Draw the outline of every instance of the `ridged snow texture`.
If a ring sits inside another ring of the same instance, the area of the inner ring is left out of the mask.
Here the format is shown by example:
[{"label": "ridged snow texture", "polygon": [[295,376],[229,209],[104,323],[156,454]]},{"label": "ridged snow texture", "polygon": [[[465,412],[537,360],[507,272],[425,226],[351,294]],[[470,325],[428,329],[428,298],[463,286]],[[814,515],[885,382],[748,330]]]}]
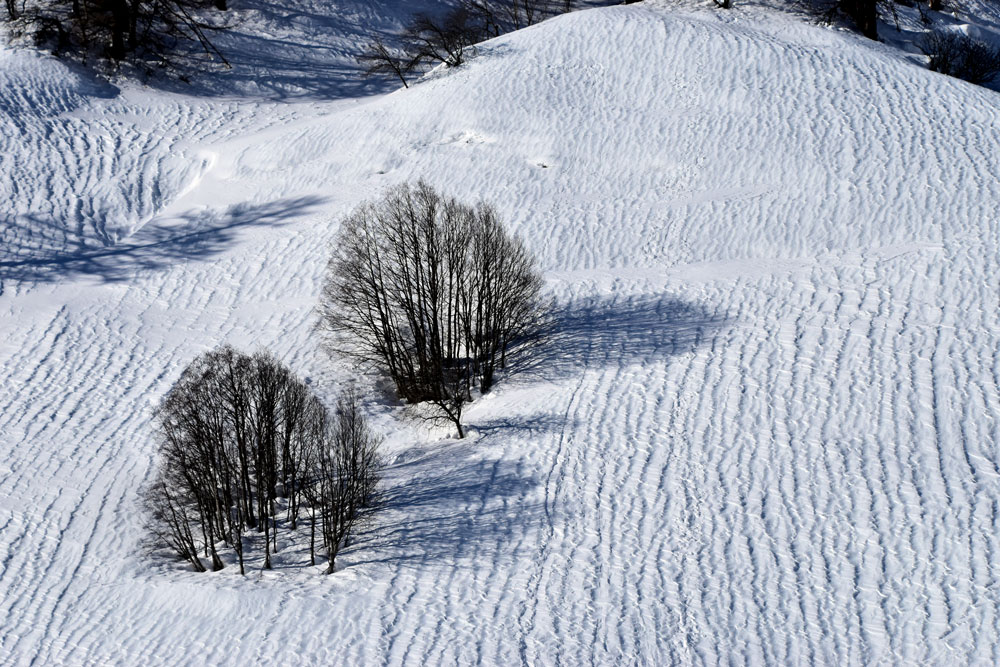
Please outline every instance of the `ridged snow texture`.
[{"label": "ridged snow texture", "polygon": [[[12,664],[717,664],[1000,663],[1000,267],[998,94],[923,70],[878,44],[764,11],[701,12],[631,6],[575,13],[489,43],[466,68],[433,74],[410,89],[356,103],[275,104],[102,88],[48,60],[2,50],[0,247],[0,653]],[[338,560],[342,571],[327,579],[279,551],[276,572],[197,574],[143,556],[136,496],[152,470],[151,410],[192,356],[225,341],[248,348],[267,345],[328,396],[351,367],[324,357],[310,328],[328,243],[341,215],[390,184],[422,177],[455,197],[492,200],[536,254],[564,314],[545,374],[511,380],[468,411],[469,441],[440,440],[447,432],[396,420],[396,408],[372,405],[377,426],[389,432],[385,512]]]}]

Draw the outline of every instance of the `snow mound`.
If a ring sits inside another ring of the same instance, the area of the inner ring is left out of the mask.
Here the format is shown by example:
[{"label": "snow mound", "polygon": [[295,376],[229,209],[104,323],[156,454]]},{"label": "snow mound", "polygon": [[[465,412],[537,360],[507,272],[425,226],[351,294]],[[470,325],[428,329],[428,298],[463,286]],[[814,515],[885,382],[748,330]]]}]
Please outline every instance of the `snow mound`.
[{"label": "snow mound", "polygon": [[[51,109],[34,115],[0,113],[3,171],[19,175],[0,203],[14,242],[0,249],[0,526],[0,647],[12,663],[662,664],[685,663],[1000,663],[1000,451],[1000,311],[996,93],[926,71],[879,45],[752,7],[720,12],[629,6],[574,13],[487,43],[465,68],[437,72],[409,89],[356,102],[285,105],[187,97],[128,88],[107,100],[49,62],[0,51],[11,84],[31,90],[20,104]],[[345,571],[329,579],[292,564],[275,575],[188,574],[142,556],[135,498],[151,468],[150,411],[190,357],[220,343],[269,347],[325,392],[352,370],[321,355],[310,327],[327,245],[340,215],[389,184],[421,177],[458,198],[492,200],[539,257],[563,324],[544,375],[512,380],[468,410],[474,443],[442,439],[445,432],[398,422],[392,406],[371,406],[389,436],[383,519],[341,555]],[[102,252],[46,240],[48,227],[102,242]],[[109,228],[135,231],[115,241]]]}]

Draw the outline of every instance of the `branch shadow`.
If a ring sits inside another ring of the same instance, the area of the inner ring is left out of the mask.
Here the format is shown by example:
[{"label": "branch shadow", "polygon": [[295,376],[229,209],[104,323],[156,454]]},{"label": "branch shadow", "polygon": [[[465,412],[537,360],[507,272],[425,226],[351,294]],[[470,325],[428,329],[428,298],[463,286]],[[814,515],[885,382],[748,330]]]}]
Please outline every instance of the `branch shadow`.
[{"label": "branch shadow", "polygon": [[[208,29],[207,36],[229,62],[230,67],[225,69],[217,58],[209,58],[194,41],[172,54],[168,76],[154,76],[146,83],[153,87],[198,97],[227,97],[245,95],[283,101],[302,99],[324,101],[371,96],[399,90],[402,84],[393,77],[384,75],[364,77],[364,68],[357,60],[374,38],[379,37],[390,45],[399,46],[402,30],[418,14],[439,15],[461,4],[461,0],[374,0],[346,2],[316,3],[309,0],[241,0],[229,11],[214,16],[211,12],[200,15],[203,20],[221,29]],[[610,0],[579,0],[574,7],[581,9],[615,4]],[[420,76],[412,76],[410,86],[419,82]]]},{"label": "branch shadow", "polygon": [[506,544],[517,544],[520,535],[539,522],[543,512],[542,502],[532,498],[532,492],[540,483],[533,475],[525,473],[517,462],[463,458],[451,448],[442,448],[420,458],[393,465],[386,469],[386,480],[374,519],[358,532],[351,546],[357,556],[351,565],[378,564],[418,567],[443,559],[453,566],[482,567],[482,560],[475,555],[482,552],[494,553]]},{"label": "branch shadow", "polygon": [[653,294],[623,299],[612,296],[598,296],[570,302],[556,307],[548,330],[528,364],[515,370],[528,376],[548,380],[556,380],[576,375],[589,366],[613,364],[625,365],[684,354],[713,342],[718,334],[733,323],[726,313],[702,304],[685,301],[670,295]]},{"label": "branch shadow", "polygon": [[75,277],[90,276],[109,282],[122,281],[138,271],[163,269],[179,262],[204,260],[222,252],[233,243],[239,230],[252,227],[279,226],[323,203],[323,197],[305,196],[284,199],[260,205],[237,205],[222,214],[201,211],[184,214],[167,225],[149,224],[118,244],[101,246],[86,238],[67,231],[63,224],[31,214],[21,215],[0,224],[0,280],[52,282]]},{"label": "branch shadow", "polygon": [[[503,548],[516,549],[521,537],[554,511],[534,492],[541,482],[518,461],[471,459],[469,446],[458,443],[448,446],[412,447],[386,469],[384,490],[373,520],[358,533],[352,547],[352,565],[372,564],[419,567],[442,560],[452,567],[482,567],[483,554],[495,554]],[[547,379],[577,376],[587,368],[607,364],[626,364],[669,358],[715,342],[716,335],[731,323],[726,314],[667,295],[649,295],[626,299],[605,296],[573,301],[557,308],[550,337],[538,351],[537,362],[529,372]],[[565,414],[536,412],[522,415],[502,416],[491,421],[469,424],[481,437],[534,440],[547,433],[572,428]]]},{"label": "branch shadow", "polygon": [[579,423],[575,420],[570,421],[564,414],[555,414],[548,412],[537,412],[532,414],[511,416],[473,423],[469,426],[484,437],[489,437],[502,434],[506,437],[517,437],[527,439],[531,439],[547,433],[559,432],[567,428],[572,428]]},{"label": "branch shadow", "polygon": [[414,6],[442,4],[434,1],[380,0],[369,3],[354,3],[345,8],[337,3],[318,4],[296,0],[281,3],[270,0],[243,0],[237,7],[238,12],[225,12],[218,16],[207,14],[206,19],[216,21],[222,29],[207,31],[208,38],[230,63],[225,69],[219,60],[199,51],[197,43],[190,43],[171,55],[171,64],[165,76],[153,76],[147,83],[156,88],[201,97],[224,97],[246,95],[284,101],[303,99],[326,101],[375,95],[390,92],[400,87],[399,82],[385,77],[365,78],[357,59],[374,35],[391,36],[398,32]]}]

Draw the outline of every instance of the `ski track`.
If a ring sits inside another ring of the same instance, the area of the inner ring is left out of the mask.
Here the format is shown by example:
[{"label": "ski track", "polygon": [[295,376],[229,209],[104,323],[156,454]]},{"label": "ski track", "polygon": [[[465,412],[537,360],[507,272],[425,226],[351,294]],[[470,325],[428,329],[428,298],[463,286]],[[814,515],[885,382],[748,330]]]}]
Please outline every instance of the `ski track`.
[{"label": "ski track", "polygon": [[[492,42],[463,70],[431,76],[411,89],[330,112],[321,104],[282,105],[108,89],[47,59],[1,50],[0,153],[2,233],[0,351],[0,662],[12,664],[729,664],[1000,664],[1000,312],[996,94],[917,69],[876,45],[752,9],[721,13],[631,7],[579,12]],[[191,357],[224,341],[251,349],[266,345],[323,388],[349,373],[319,352],[310,324],[327,243],[339,216],[389,183],[421,175],[458,196],[493,200],[536,253],[566,318],[545,374],[514,379],[469,409],[470,442],[432,441],[445,431],[395,425],[388,408],[375,417],[389,431],[386,511],[343,555],[340,573],[325,579],[309,568],[273,575],[191,574],[143,557],[135,504],[152,467],[151,410]],[[251,219],[195,259],[128,263],[145,229],[210,230],[243,212]],[[113,274],[61,262],[99,247],[124,251]],[[595,30],[616,49],[594,50]]]}]

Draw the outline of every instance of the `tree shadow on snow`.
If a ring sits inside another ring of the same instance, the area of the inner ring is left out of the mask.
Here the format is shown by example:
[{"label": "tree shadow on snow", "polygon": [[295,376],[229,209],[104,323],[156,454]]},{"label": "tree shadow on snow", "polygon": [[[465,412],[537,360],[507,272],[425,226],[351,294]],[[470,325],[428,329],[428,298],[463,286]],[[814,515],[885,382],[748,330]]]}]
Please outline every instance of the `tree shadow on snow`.
[{"label": "tree shadow on snow", "polygon": [[163,269],[180,262],[203,260],[221,253],[234,242],[238,232],[244,228],[281,225],[321,204],[323,197],[307,196],[279,200],[265,204],[234,206],[222,215],[212,212],[195,212],[183,215],[167,224],[149,224],[116,245],[98,246],[92,240],[67,232],[65,225],[33,215],[22,215],[0,224],[0,280],[51,282],[82,276],[91,276],[110,282],[126,279],[138,271]]},{"label": "tree shadow on snow", "polygon": [[627,298],[601,296],[578,300],[557,307],[550,335],[525,370],[527,375],[552,380],[579,374],[584,368],[647,362],[682,354],[713,343],[717,334],[732,323],[728,315],[705,305],[684,301],[673,296],[653,294]]},{"label": "tree shadow on snow", "polygon": [[[382,94],[402,89],[402,84],[392,76],[365,77],[357,59],[376,36],[391,46],[399,46],[401,31],[418,12],[438,16],[460,4],[460,0],[378,0],[320,3],[309,0],[243,0],[232,4],[232,10],[216,14],[205,12],[201,18],[225,29],[208,31],[208,37],[232,66],[225,68],[217,58],[209,58],[195,42],[184,45],[171,55],[171,66],[166,75],[150,77],[148,85],[184,94],[205,97],[227,97],[239,95],[275,100],[333,100]],[[582,0],[576,3],[576,9],[615,4],[609,0]],[[479,53],[496,52],[496,47],[476,47]],[[420,77],[412,76],[409,84],[416,83]]]},{"label": "tree shadow on snow", "polygon": [[417,567],[443,559],[452,565],[484,566],[484,554],[493,554],[505,544],[517,544],[522,534],[539,521],[544,509],[534,490],[540,483],[517,462],[465,458],[452,447],[444,447],[418,459],[388,466],[378,509],[371,524],[359,531],[352,545],[359,557],[351,565],[376,564]]},{"label": "tree shadow on snow", "polygon": [[375,34],[390,42],[411,14],[425,6],[432,8],[447,4],[440,1],[381,0],[368,3],[357,2],[345,7],[337,3],[320,4],[298,0],[280,3],[267,0],[245,0],[231,11],[215,15],[207,13],[207,18],[227,28],[207,33],[209,38],[232,66],[225,68],[219,60],[199,51],[196,43],[185,45],[171,56],[171,66],[166,75],[152,76],[148,85],[185,94],[206,97],[245,95],[275,100],[309,99],[322,100],[353,98],[390,92],[401,87],[399,82],[386,77],[365,78],[356,59]]},{"label": "tree shadow on snow", "polygon": [[[534,470],[515,460],[487,460],[469,457],[476,445],[458,443],[410,448],[387,468],[380,506],[371,523],[360,530],[351,547],[354,565],[374,563],[396,566],[422,567],[442,560],[452,567],[482,567],[501,550],[508,554],[553,508],[546,508]],[[549,380],[577,376],[588,368],[648,362],[690,352],[702,346],[714,344],[717,334],[731,323],[727,316],[710,308],[661,294],[626,299],[603,297],[575,301],[558,308],[552,334],[526,373]],[[500,417],[491,421],[467,424],[482,437],[541,441],[544,435],[573,428],[564,413],[538,412]]]}]

